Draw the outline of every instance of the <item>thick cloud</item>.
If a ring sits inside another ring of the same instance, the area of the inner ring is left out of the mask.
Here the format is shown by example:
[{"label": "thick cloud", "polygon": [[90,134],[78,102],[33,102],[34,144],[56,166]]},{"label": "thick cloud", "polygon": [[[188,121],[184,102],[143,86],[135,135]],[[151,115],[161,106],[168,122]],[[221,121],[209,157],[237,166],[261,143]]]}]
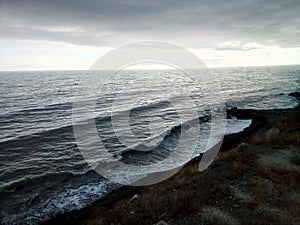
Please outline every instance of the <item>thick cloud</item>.
[{"label": "thick cloud", "polygon": [[60,41],[75,44],[98,46],[114,46],[128,42],[149,39],[154,39],[175,42],[192,48],[205,47],[223,50],[232,49],[250,50],[258,46],[246,43],[258,43],[262,45],[275,45],[293,47],[300,46],[300,0],[277,0],[272,1],[264,0],[243,1],[239,0],[181,1],[152,1],[124,0],[120,1],[114,0],[100,0],[83,1],[79,0],[67,1],[54,0],[50,1],[19,0],[9,1],[0,1],[0,33],[2,38]]}]

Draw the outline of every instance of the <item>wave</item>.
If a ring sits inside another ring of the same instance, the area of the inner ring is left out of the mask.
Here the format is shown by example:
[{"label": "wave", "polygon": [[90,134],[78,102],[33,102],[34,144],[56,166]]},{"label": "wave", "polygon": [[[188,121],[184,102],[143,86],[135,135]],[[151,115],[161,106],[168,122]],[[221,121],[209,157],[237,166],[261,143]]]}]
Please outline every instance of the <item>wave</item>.
[{"label": "wave", "polygon": [[[43,136],[52,135],[54,134],[56,136],[62,133],[73,132],[73,125],[69,125],[61,126],[53,128],[50,128],[44,131],[36,132],[31,133],[29,134],[18,136],[14,136],[13,138],[7,139],[1,142],[0,141],[0,146],[3,145],[14,145],[15,142],[19,142],[20,141]],[[114,116],[122,115],[125,112],[130,111],[132,115],[133,114],[136,113],[140,113],[157,109],[161,110],[170,106],[170,105],[169,101],[165,100],[160,100],[160,101],[149,103],[146,105],[137,106],[133,108],[121,110],[121,111],[114,112]],[[97,124],[101,124],[103,122],[107,122],[111,121],[111,115],[106,116],[100,115],[100,117],[96,117],[95,119]],[[81,120],[76,124],[80,125],[83,125],[90,122],[90,120],[95,118],[90,117],[92,118],[86,118]],[[0,124],[2,123],[1,121]]]},{"label": "wave", "polygon": [[[1,115],[0,116],[1,118],[10,119],[16,118],[16,117],[28,114],[39,112],[43,113],[44,112],[54,111],[61,110],[71,110],[73,106],[73,102],[67,101],[69,102],[58,103],[46,105],[42,107],[37,107],[26,109],[16,110],[13,112],[8,112]],[[157,108],[167,106],[170,104],[167,100],[162,100],[156,102],[148,103],[147,105],[143,105],[135,107],[131,109],[128,109],[122,111],[130,110],[143,111],[144,108]],[[84,105],[84,103],[82,100],[82,104]],[[79,103],[77,102],[80,106],[80,101]],[[109,102],[110,101],[106,102],[109,103]]]},{"label": "wave", "polygon": [[195,123],[203,123],[211,121],[209,116],[202,116],[200,117],[194,118],[183,122],[173,126],[166,130],[160,133],[147,138],[140,142],[130,146],[119,154],[122,156],[138,151],[146,151],[148,152],[157,148],[158,146],[169,138],[174,135],[178,135],[182,132],[182,128],[184,130],[190,129],[190,128],[195,126]]},{"label": "wave", "polygon": [[18,190],[28,185],[36,184],[38,183],[42,183],[42,179],[43,180],[57,179],[58,176],[68,178],[68,177],[85,175],[91,172],[93,172],[96,167],[89,167],[85,169],[78,171],[72,171],[66,172],[68,171],[61,172],[57,172],[45,173],[38,175],[26,176],[19,179],[8,182],[0,185],[0,191],[10,191],[8,192]]},{"label": "wave", "polygon": [[244,130],[246,128],[250,126],[252,122],[252,119],[247,120],[243,120],[233,117],[229,119],[227,119],[227,123],[225,135],[237,133]]},{"label": "wave", "polygon": [[68,110],[72,109],[72,102],[66,102],[62,103],[50,104],[43,107],[38,107],[26,109],[16,110],[13,112],[8,112],[1,115],[0,116],[6,119],[13,118],[15,118],[21,115],[32,114],[30,113],[41,112],[46,112],[60,110]]},{"label": "wave", "polygon": [[112,191],[122,186],[107,180],[102,180],[101,182],[85,184],[75,189],[71,189],[64,193],[58,195],[47,200],[37,209],[32,209],[28,212],[26,214],[22,213],[19,215],[12,216],[7,214],[2,221],[2,223],[7,224],[29,224],[33,225],[35,224],[39,224],[44,221],[54,217],[57,215],[62,213],[80,209],[90,204],[94,201],[98,199],[103,197]]}]

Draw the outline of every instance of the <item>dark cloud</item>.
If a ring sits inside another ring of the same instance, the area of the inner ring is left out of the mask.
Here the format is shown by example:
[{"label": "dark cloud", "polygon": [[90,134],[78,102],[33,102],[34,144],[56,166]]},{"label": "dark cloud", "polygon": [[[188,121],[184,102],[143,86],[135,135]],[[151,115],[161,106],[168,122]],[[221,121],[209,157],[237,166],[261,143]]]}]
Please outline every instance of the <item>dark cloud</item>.
[{"label": "dark cloud", "polygon": [[[265,45],[269,44],[293,47],[300,45],[300,0],[273,0],[275,1],[263,0],[241,1],[234,0],[186,1],[142,1],[134,0],[130,1],[102,0],[82,1],[78,0],[70,1],[60,1],[56,0],[48,1],[19,0],[9,1],[0,1],[0,32],[2,38],[7,38],[60,41],[75,44],[99,46],[114,46],[128,42],[149,39],[161,40],[175,42],[190,47],[205,47],[222,49],[221,43],[236,40],[240,41],[241,46],[223,46],[223,49],[239,49],[244,50],[246,43],[255,42]],[[248,51],[253,48],[248,46]]]}]

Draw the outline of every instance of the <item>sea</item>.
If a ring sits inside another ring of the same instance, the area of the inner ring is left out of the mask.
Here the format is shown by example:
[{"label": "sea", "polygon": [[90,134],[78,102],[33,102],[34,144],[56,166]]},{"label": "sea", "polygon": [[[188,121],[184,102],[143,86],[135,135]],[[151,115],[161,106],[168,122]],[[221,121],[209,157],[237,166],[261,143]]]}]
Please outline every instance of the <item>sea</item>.
[{"label": "sea", "polygon": [[[182,121],[177,110],[194,111],[199,115],[199,123],[204,135],[200,139],[205,142],[210,136],[213,105],[223,105],[227,108],[236,107],[244,109],[272,109],[293,108],[298,104],[296,99],[288,95],[288,93],[300,90],[300,65],[282,66],[230,68],[214,68],[201,80],[201,84],[179,70],[124,70],[113,73],[109,71],[46,71],[0,72],[0,215],[1,224],[38,224],[59,214],[84,207],[101,198],[123,185],[96,173],[94,164],[89,163],[84,157],[74,134],[74,102],[81,100],[81,94],[91,98],[94,103],[94,113],[88,114],[76,115],[76,121],[82,125],[93,119],[104,146],[115,158],[127,164],[140,165],[154,164],[170,155],[179,138]],[[112,114],[129,117],[124,123],[129,126],[137,145],[145,142],[149,145],[154,145],[152,153],[140,151],[128,151],[131,147],[119,141],[117,133],[122,131],[122,126],[113,127]],[[224,134],[228,134],[240,132],[251,124],[251,120],[241,120],[229,117]],[[193,158],[208,150],[207,145],[199,144],[193,153]],[[99,82],[91,82],[88,87],[81,84],[85,76],[92,76],[94,81],[99,77]],[[205,83],[211,83],[220,88],[210,90],[208,95]],[[188,98],[196,104],[180,104]],[[204,73],[194,69],[195,74]],[[83,113],[85,104],[81,104]],[[101,77],[109,77],[104,81]],[[143,174],[148,171],[138,171]]]}]

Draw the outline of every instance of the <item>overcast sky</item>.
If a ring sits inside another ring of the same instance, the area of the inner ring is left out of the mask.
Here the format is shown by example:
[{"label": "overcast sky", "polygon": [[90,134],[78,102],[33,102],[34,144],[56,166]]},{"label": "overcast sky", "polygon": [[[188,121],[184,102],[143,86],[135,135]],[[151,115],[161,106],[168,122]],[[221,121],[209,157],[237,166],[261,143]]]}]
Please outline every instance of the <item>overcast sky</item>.
[{"label": "overcast sky", "polygon": [[221,66],[243,66],[289,64],[300,64],[300,0],[244,0],[172,1],[110,0],[74,1],[42,0],[36,1],[0,0],[0,39],[1,43],[0,64],[0,70],[71,69],[87,69],[100,56],[111,49],[120,45],[136,41],[151,40],[159,40],[178,44],[189,49],[195,53],[210,67]]}]

